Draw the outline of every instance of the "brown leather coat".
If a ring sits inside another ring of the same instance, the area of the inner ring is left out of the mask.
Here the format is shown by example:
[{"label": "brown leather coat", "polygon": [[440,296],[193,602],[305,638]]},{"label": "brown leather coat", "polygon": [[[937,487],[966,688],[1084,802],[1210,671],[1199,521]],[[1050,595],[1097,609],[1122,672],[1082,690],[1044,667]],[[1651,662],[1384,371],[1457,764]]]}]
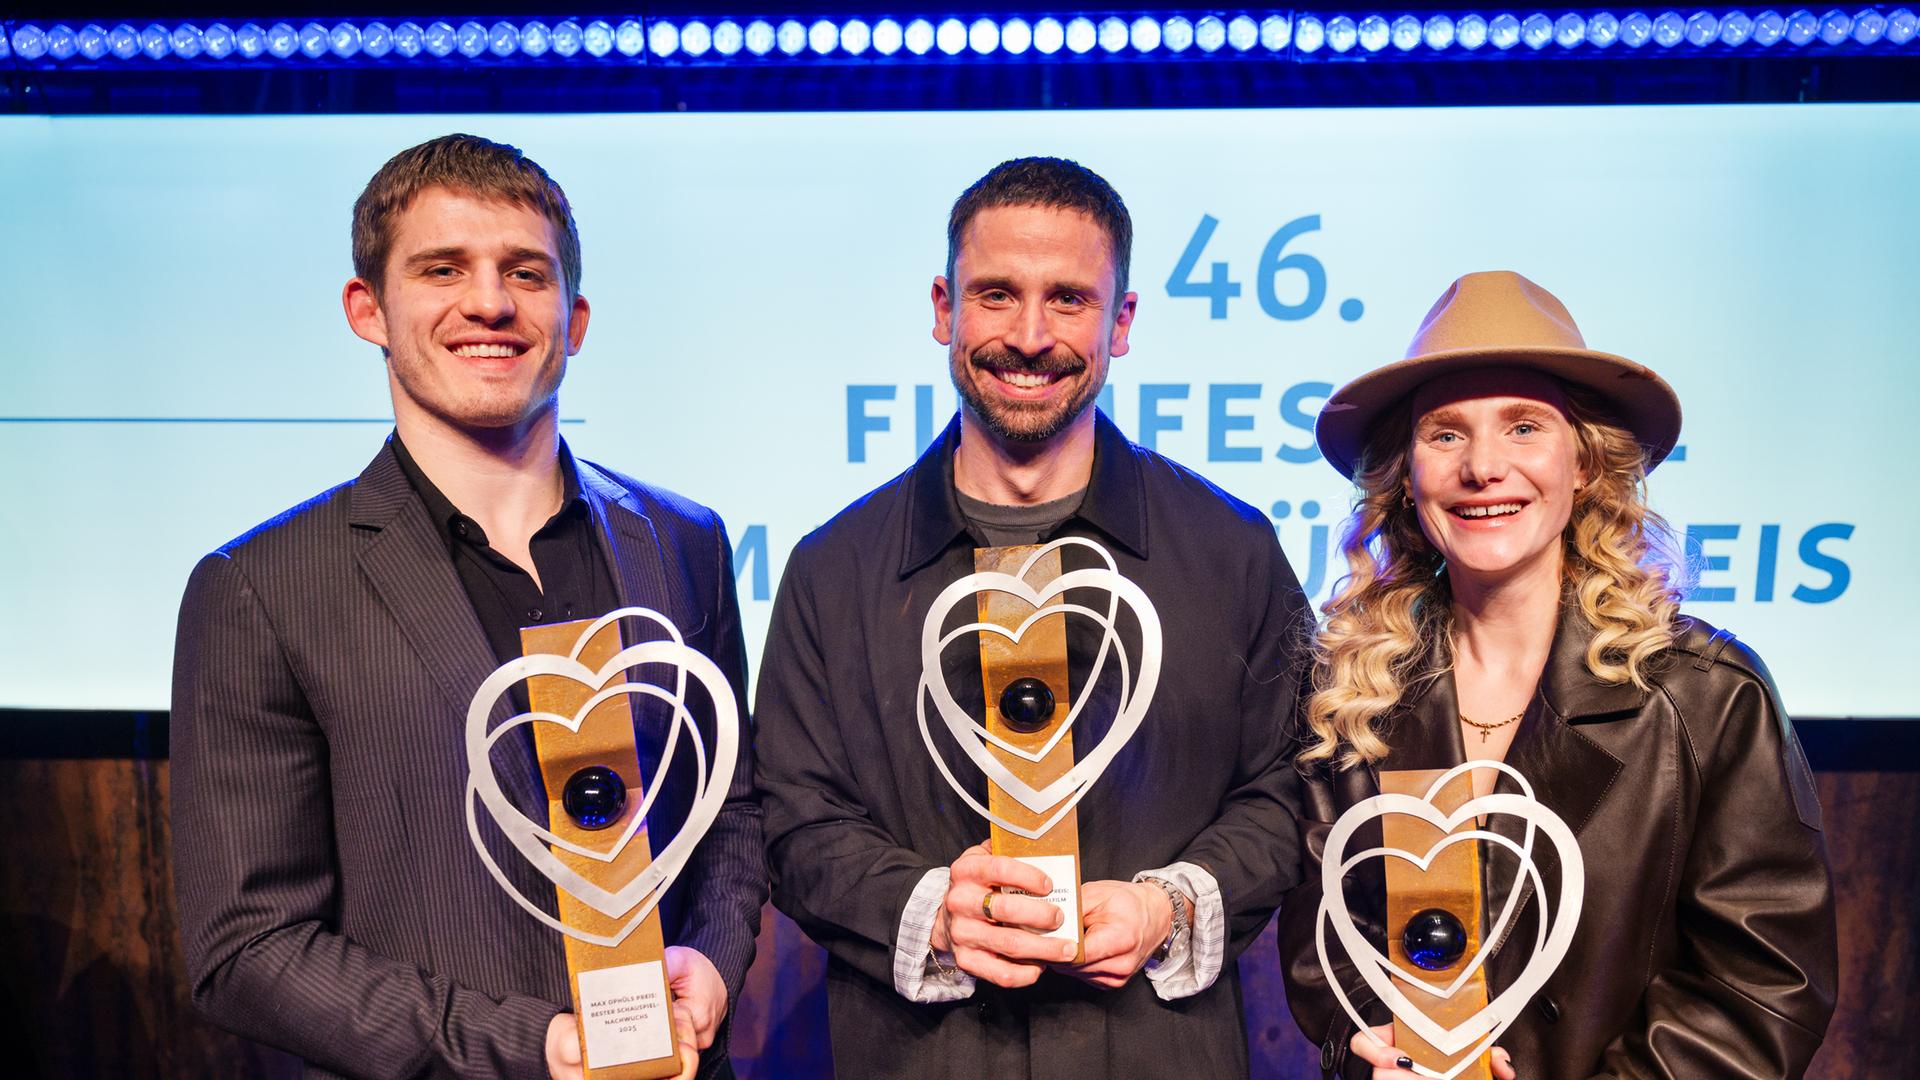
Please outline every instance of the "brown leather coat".
[{"label": "brown leather coat", "polygon": [[[1498,1041],[1512,1053],[1520,1080],[1801,1077],[1821,1041],[1836,1001],[1837,963],[1832,893],[1812,776],[1767,670],[1754,652],[1704,623],[1684,618],[1676,645],[1651,662],[1651,692],[1594,680],[1582,659],[1590,631],[1576,609],[1563,619],[1544,672],[1505,760],[1531,780],[1536,795],[1575,830],[1587,872],[1584,902],[1571,950],[1537,996]],[[1307,872],[1280,909],[1280,949],[1291,1009],[1330,1074],[1365,1077],[1369,1069],[1346,1050],[1354,1027],[1328,991],[1315,954],[1314,927],[1320,888],[1319,858],[1332,822],[1352,804],[1378,793],[1376,773],[1362,769],[1309,776],[1302,818]],[[1451,674],[1418,683],[1391,720],[1383,769],[1442,769],[1464,760]],[[1487,962],[1491,994],[1512,983],[1529,957],[1539,906],[1528,887],[1504,944]],[[1357,866],[1346,882],[1349,909],[1377,946],[1385,948],[1383,876],[1378,859]],[[1482,841],[1486,922],[1499,912],[1515,875],[1513,859]],[[1350,1000],[1375,1024],[1389,1018],[1351,968],[1339,959]],[[1551,894],[1558,895],[1559,867],[1548,846],[1542,873]],[[1495,814],[1488,826],[1519,839],[1518,825]],[[1355,852],[1378,842],[1378,825],[1352,842]],[[1329,956],[1342,956],[1329,930]]]}]

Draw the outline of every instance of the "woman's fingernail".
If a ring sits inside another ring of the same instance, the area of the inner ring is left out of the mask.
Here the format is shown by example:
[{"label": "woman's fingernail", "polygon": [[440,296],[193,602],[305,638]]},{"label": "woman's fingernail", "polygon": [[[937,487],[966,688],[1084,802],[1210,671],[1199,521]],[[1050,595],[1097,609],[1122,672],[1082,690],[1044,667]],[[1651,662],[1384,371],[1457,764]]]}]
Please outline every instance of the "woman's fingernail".
[{"label": "woman's fingernail", "polygon": [[1398,1069],[1411,1070],[1413,1066],[1413,1062],[1410,1056],[1402,1055],[1396,1059],[1395,1064]]}]

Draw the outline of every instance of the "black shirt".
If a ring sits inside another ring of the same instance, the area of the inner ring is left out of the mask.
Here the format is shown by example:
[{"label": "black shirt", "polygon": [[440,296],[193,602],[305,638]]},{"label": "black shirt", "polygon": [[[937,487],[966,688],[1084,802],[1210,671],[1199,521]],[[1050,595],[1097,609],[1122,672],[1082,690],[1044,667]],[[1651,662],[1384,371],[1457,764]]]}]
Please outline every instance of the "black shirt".
[{"label": "black shirt", "polygon": [[955,494],[959,508],[973,530],[992,547],[1038,544],[1040,536],[1051,534],[1079,508],[1085,497],[1085,488],[1061,498],[1031,505],[999,504],[973,498],[956,489]]},{"label": "black shirt", "polygon": [[405,477],[426,506],[430,518],[440,530],[465,591],[499,663],[522,656],[521,627],[596,617],[614,609],[618,603],[612,572],[598,545],[591,509],[580,492],[577,467],[564,441],[558,449],[564,487],[561,507],[534,535],[529,549],[540,581],[491,546],[479,523],[461,511],[428,479],[395,432],[389,440]]}]

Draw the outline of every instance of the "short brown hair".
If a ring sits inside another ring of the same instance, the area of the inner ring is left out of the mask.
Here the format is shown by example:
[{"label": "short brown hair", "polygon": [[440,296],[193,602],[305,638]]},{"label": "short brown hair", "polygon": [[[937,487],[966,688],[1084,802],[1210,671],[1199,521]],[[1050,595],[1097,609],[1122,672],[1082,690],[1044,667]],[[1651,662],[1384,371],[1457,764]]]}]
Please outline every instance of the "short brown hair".
[{"label": "short brown hair", "polygon": [[393,222],[423,190],[434,187],[505,202],[542,213],[549,221],[557,238],[562,272],[569,298],[578,295],[581,278],[580,240],[566,195],[541,166],[514,147],[469,134],[449,134],[397,153],[373,176],[353,206],[352,252],[355,275],[371,283],[378,294],[383,288],[386,265],[391,252]]},{"label": "short brown hair", "polygon": [[1130,215],[1120,196],[1104,178],[1074,161],[1052,157],[1027,157],[1002,162],[968,188],[955,202],[949,216],[946,276],[951,284],[964,230],[981,211],[992,208],[1033,206],[1078,211],[1089,215],[1108,235],[1115,272],[1117,298],[1124,295],[1128,285],[1132,232]]}]

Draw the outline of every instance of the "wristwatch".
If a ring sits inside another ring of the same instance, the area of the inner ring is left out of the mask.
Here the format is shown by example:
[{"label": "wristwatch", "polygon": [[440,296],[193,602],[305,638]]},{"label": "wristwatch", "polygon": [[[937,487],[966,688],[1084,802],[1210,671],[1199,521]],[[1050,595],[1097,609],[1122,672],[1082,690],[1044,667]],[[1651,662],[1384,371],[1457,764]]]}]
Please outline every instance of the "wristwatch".
[{"label": "wristwatch", "polygon": [[1148,876],[1141,880],[1145,883],[1152,884],[1167,893],[1172,909],[1171,929],[1167,937],[1149,958],[1150,962],[1155,964],[1164,963],[1177,946],[1186,944],[1191,934],[1192,911],[1191,902],[1183,891],[1173,883],[1161,878]]}]

